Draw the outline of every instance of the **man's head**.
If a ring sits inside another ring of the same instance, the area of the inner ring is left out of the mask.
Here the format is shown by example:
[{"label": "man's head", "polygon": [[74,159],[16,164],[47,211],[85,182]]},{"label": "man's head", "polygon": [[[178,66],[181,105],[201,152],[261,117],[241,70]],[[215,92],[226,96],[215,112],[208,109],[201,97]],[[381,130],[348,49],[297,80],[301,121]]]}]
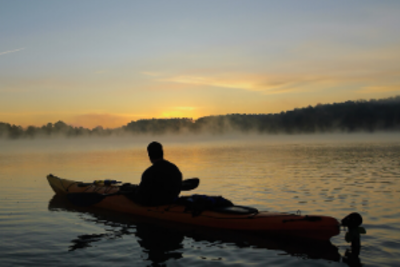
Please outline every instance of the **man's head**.
[{"label": "man's head", "polygon": [[149,144],[147,148],[148,154],[149,157],[151,162],[153,162],[160,159],[163,159],[163,149],[161,144],[157,142],[154,141]]}]

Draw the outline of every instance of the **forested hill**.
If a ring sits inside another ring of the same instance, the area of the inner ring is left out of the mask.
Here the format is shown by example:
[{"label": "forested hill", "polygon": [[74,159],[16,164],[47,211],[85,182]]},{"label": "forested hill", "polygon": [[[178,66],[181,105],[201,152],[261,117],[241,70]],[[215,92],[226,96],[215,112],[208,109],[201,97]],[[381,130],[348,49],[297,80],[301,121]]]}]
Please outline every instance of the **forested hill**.
[{"label": "forested hill", "polygon": [[61,121],[53,124],[49,123],[41,127],[30,126],[25,129],[20,126],[0,122],[0,137],[7,138],[21,138],[41,136],[65,136],[69,137],[82,136],[102,136],[136,134],[164,134],[169,133],[176,134],[180,133],[195,134],[201,133],[222,134],[232,132],[272,134],[287,133],[285,134],[309,133],[356,132],[393,131],[400,131],[400,96],[384,99],[367,101],[363,100],[329,104],[321,104],[274,114],[233,114],[202,117],[196,120],[188,118],[156,119],[145,119],[133,121],[122,127],[113,129],[104,129],[100,126],[93,129],[70,126]]}]

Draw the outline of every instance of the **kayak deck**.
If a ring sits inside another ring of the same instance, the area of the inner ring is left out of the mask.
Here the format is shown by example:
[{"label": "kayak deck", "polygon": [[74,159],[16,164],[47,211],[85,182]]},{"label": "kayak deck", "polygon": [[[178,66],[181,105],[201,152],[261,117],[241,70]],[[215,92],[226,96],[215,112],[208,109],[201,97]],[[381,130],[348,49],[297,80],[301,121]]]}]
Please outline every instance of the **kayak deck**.
[{"label": "kayak deck", "polygon": [[[125,196],[116,194],[106,197],[101,201],[93,206],[115,211],[136,215],[158,220],[163,220],[190,225],[209,227],[216,229],[223,229],[248,232],[250,233],[270,235],[286,235],[299,237],[303,237],[316,240],[329,240],[331,237],[339,234],[339,222],[334,218],[327,216],[316,216],[300,215],[278,212],[270,212],[266,211],[258,212],[255,208],[253,213],[241,214],[227,213],[208,210],[203,211],[200,215],[194,216],[189,212],[187,212],[184,205],[173,204],[151,207],[147,206],[143,206],[132,201]],[[69,193],[86,193],[112,194],[119,192],[119,186],[113,185],[108,186],[91,184],[90,185],[77,181],[60,178],[49,174],[47,178],[50,185],[56,194],[61,195],[66,195]]]}]

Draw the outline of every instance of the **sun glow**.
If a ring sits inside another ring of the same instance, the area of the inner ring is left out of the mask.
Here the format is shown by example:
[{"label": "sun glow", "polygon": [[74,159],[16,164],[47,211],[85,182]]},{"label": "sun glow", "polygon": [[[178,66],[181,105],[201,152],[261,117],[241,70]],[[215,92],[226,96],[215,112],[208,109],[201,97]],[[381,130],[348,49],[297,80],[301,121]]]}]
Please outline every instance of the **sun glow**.
[{"label": "sun glow", "polygon": [[199,117],[197,112],[197,108],[188,106],[186,107],[183,106],[179,107],[175,107],[163,112],[162,111],[161,118],[193,118],[195,119]]}]

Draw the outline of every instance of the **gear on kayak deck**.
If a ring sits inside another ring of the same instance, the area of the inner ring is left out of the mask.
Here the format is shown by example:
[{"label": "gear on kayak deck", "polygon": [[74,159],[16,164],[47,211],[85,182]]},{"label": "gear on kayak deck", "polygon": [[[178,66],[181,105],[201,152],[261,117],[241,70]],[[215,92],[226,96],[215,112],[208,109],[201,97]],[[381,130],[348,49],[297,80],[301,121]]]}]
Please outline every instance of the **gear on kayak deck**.
[{"label": "gear on kayak deck", "polygon": [[200,195],[196,194],[191,196],[184,196],[179,198],[175,203],[185,206],[185,212],[190,212],[194,218],[195,217],[198,216],[207,210],[209,211],[213,211],[221,213],[234,214],[239,214],[243,215],[248,214],[253,214],[258,212],[258,210],[254,208],[234,205],[231,201],[221,196],[216,196]]}]

